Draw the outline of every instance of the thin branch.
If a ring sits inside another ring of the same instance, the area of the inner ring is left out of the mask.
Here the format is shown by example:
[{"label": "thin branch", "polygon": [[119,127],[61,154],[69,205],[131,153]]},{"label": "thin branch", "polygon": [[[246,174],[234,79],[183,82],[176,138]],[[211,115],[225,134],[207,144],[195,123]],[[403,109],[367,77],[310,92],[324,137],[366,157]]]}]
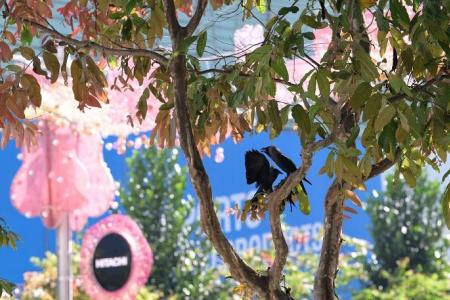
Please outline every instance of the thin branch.
[{"label": "thin branch", "polygon": [[[423,84],[412,87],[411,90],[412,93],[416,93],[424,91],[430,86],[441,81],[442,80],[446,79],[450,79],[450,75],[447,73],[434,77]],[[405,93],[399,93],[397,94],[392,96],[388,98],[388,101],[393,102],[400,100],[407,96]],[[445,70],[444,72],[445,72],[449,70]]]},{"label": "thin branch", "polygon": [[386,158],[377,163],[373,165],[370,173],[367,177],[366,180],[372,178],[381,174],[387,170],[398,162],[401,156],[401,152],[400,149],[397,149],[395,155],[394,160],[389,160],[391,159]]},{"label": "thin branch", "polygon": [[270,222],[275,252],[275,256],[274,261],[269,272],[269,288],[271,292],[275,292],[279,287],[283,269],[287,259],[288,252],[288,248],[281,226],[280,218],[282,201],[286,199],[291,192],[305,176],[312,163],[312,157],[313,153],[331,144],[334,139],[334,135],[329,135],[328,137],[322,140],[310,143],[302,151],[302,166],[290,175],[282,186],[268,195],[269,201],[269,206]]},{"label": "thin branch", "polygon": [[[202,75],[210,73],[216,73],[229,74],[233,72],[233,70],[231,69],[225,69],[211,68],[205,70],[197,71],[197,74]],[[295,86],[297,86],[297,84],[277,78],[272,78],[275,82],[280,83],[286,85],[290,87]],[[241,72],[237,75],[244,77],[253,77],[251,76],[253,75]]]},{"label": "thin branch", "polygon": [[108,54],[122,56],[139,56],[148,57],[165,66],[168,64],[168,59],[160,53],[151,50],[141,49],[136,49],[123,47],[123,49],[111,48],[104,46],[92,41],[82,41],[68,37],[57,31],[31,20],[23,18],[19,18],[22,22],[27,23],[52,36],[71,45],[83,48],[94,49],[102,51]]},{"label": "thin branch", "polygon": [[197,6],[196,10],[193,16],[190,20],[186,27],[186,34],[188,37],[192,35],[196,29],[202,17],[207,6],[208,2],[207,0],[199,0]]}]

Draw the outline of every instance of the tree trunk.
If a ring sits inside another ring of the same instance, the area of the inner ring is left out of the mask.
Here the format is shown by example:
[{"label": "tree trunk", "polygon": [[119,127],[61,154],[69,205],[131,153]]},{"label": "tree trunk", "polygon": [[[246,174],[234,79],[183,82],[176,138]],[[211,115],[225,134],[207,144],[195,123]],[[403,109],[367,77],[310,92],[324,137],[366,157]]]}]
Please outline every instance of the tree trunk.
[{"label": "tree trunk", "polygon": [[176,118],[178,123],[180,143],[187,160],[191,179],[196,192],[200,200],[200,217],[201,227],[208,237],[214,247],[227,265],[233,278],[239,282],[248,284],[261,299],[279,300],[286,299],[284,294],[279,291],[276,295],[270,296],[268,289],[268,278],[257,273],[246,264],[235,251],[222,232],[215,210],[209,178],[204,167],[194,139],[190,118],[187,94],[186,67],[186,60],[184,55],[179,55],[173,59],[170,67],[174,90]]},{"label": "tree trunk", "polygon": [[314,300],[330,300],[335,299],[335,281],[337,270],[341,243],[342,217],[344,196],[340,190],[340,184],[335,181],[330,187],[327,193],[325,201],[325,211],[324,234],[322,247],[318,269],[315,277],[313,294]]}]

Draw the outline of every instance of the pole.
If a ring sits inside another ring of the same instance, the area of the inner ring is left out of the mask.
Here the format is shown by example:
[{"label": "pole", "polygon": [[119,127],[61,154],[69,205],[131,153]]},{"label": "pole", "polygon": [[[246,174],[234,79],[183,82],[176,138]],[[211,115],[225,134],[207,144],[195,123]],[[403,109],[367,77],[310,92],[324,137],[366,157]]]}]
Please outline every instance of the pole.
[{"label": "pole", "polygon": [[57,229],[57,261],[58,263],[57,268],[57,272],[58,277],[57,282],[57,300],[73,300],[72,290],[73,278],[72,280],[71,261],[72,248],[71,241],[71,232],[69,222],[69,216],[70,215],[66,214],[63,219],[62,223]]}]

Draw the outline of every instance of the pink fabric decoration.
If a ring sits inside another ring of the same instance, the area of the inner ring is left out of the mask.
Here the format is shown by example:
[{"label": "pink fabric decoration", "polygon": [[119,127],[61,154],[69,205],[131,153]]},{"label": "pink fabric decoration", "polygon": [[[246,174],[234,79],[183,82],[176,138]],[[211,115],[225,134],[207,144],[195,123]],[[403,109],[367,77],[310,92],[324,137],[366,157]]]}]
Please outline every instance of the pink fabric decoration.
[{"label": "pink fabric decoration", "polygon": [[73,230],[81,230],[86,223],[88,217],[92,217],[99,216],[106,212],[110,206],[114,198],[114,194],[116,189],[112,175],[106,163],[103,158],[103,144],[100,138],[94,135],[86,135],[81,137],[77,137],[78,141],[77,148],[77,154],[84,165],[88,167],[90,182],[89,193],[89,197],[81,207],[72,211],[70,218],[71,226]]},{"label": "pink fabric decoration", "polygon": [[[83,239],[81,251],[80,271],[83,288],[93,300],[130,300],[135,299],[140,290],[146,283],[151,272],[153,264],[153,255],[149,245],[138,225],[129,217],[123,215],[111,215],[93,226],[87,231]],[[92,266],[92,260],[95,249],[99,241],[105,236],[112,233],[116,233],[125,238],[130,246],[132,258],[132,262],[131,269],[128,281],[123,287],[113,292],[105,290],[97,281],[94,274]]]},{"label": "pink fabric decoration", "polygon": [[51,228],[57,227],[66,213],[71,213],[71,229],[80,230],[85,223],[88,216],[98,216],[106,210],[113,199],[115,188],[110,171],[105,165],[101,152],[101,139],[97,136],[90,136],[80,135],[65,127],[59,127],[47,121],[42,121],[39,126],[42,133],[39,138],[39,146],[35,151],[30,153],[23,149],[23,162],[13,181],[11,188],[11,198],[14,206],[27,217],[33,217],[40,216],[45,226]]}]

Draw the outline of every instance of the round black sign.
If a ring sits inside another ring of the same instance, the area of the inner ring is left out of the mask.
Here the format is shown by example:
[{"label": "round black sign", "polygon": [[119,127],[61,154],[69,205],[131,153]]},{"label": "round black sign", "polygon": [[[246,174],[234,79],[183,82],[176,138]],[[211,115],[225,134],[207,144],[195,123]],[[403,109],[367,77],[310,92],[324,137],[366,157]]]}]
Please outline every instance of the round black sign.
[{"label": "round black sign", "polygon": [[99,284],[107,291],[116,291],[125,285],[129,278],[131,267],[132,259],[130,246],[126,240],[120,235],[116,233],[110,233],[102,238],[95,249],[92,264],[95,276]]}]

